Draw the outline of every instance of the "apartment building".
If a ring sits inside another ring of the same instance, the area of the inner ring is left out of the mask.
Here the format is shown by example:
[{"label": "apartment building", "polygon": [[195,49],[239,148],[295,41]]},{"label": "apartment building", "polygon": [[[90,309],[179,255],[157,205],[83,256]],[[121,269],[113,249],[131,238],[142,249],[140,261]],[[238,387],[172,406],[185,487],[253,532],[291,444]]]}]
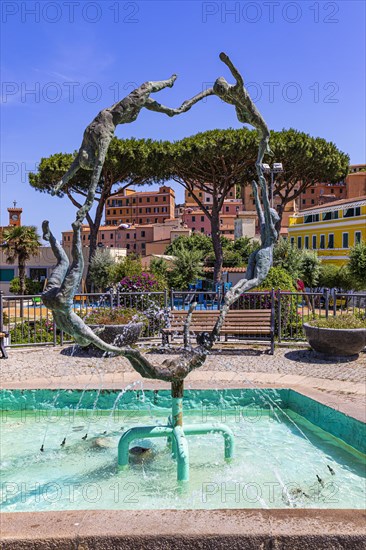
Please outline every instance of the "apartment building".
[{"label": "apartment building", "polygon": [[110,226],[117,226],[121,224],[141,225],[148,224],[160,224],[167,220],[175,219],[175,193],[173,189],[167,186],[161,186],[158,191],[146,191],[138,192],[132,189],[126,189],[111,196],[106,200],[105,215],[105,225]]},{"label": "apartment building", "polygon": [[[138,224],[127,227],[104,225],[99,228],[97,242],[97,246],[101,248],[124,250],[126,254],[133,253],[143,256],[147,255],[146,248],[149,243],[161,243],[166,241],[167,245],[171,242],[172,234],[179,237],[179,234],[190,234],[189,229],[182,228],[180,221],[172,219],[160,224]],[[83,225],[82,229],[81,238],[83,247],[88,247],[90,240],[90,229],[88,225]],[[65,249],[71,247],[72,241],[72,231],[66,231],[62,233],[62,244]]]},{"label": "apartment building", "polygon": [[323,261],[343,265],[349,260],[349,248],[362,240],[366,241],[366,195],[353,199],[343,199],[319,206],[314,207],[301,211],[290,219],[290,224],[288,232],[291,242],[299,248],[312,249],[316,250]]}]

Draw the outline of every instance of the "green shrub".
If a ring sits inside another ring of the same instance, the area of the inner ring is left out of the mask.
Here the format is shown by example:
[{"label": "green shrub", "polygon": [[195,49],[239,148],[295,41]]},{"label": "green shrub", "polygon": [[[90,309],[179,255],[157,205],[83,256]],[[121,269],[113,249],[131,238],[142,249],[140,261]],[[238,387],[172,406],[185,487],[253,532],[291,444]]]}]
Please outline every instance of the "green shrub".
[{"label": "green shrub", "polygon": [[[38,281],[33,281],[32,279],[26,278],[25,285],[26,283],[26,295],[33,295],[40,294],[42,291],[43,287],[43,283]],[[20,284],[19,277],[15,277],[11,282],[9,288],[10,292],[14,294],[20,294]]]},{"label": "green shrub", "polygon": [[[284,268],[278,267],[272,267],[263,283],[255,290],[264,291],[270,291],[273,287],[275,290],[279,289],[283,292],[290,294],[281,294],[280,306],[281,318],[281,332],[282,336],[292,336],[302,334],[302,319],[298,312],[298,300],[296,295],[291,295],[291,293],[295,293],[296,289],[294,285],[293,278]],[[277,335],[279,330],[278,322],[279,318],[279,302],[277,292],[275,295],[275,328]]]},{"label": "green shrub", "polygon": [[338,329],[353,329],[366,328],[366,319],[363,319],[350,314],[343,314],[345,315],[333,316],[329,316],[328,318],[316,319],[309,321],[308,325],[309,324],[312,326],[321,328]]},{"label": "green shrub", "polygon": [[[12,344],[42,343],[54,341],[53,322],[47,319],[37,321],[26,321],[22,323],[17,323],[14,327],[10,329],[11,340]],[[58,329],[56,335],[56,339],[57,343],[60,343],[60,337]]]},{"label": "green shrub", "polygon": [[8,315],[4,310],[3,312],[3,317],[2,321],[3,325],[4,326],[8,325],[9,321],[9,319]]}]

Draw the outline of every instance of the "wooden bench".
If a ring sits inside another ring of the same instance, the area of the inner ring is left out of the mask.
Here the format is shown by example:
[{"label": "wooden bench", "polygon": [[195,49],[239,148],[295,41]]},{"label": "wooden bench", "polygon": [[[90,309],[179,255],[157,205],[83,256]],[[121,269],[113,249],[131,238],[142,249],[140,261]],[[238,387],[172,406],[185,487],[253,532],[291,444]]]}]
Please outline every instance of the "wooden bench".
[{"label": "wooden bench", "polygon": [[8,357],[5,347],[4,339],[10,335],[6,332],[0,332],[0,349],[2,356],[2,358],[7,359]]},{"label": "wooden bench", "polygon": [[[230,310],[227,314],[222,328],[220,334],[225,336],[232,335],[257,337],[259,339],[265,339],[271,344],[270,353],[274,354],[274,309]],[[189,331],[190,333],[199,334],[203,332],[211,332],[216,322],[219,315],[219,311],[212,310],[208,311],[200,310],[195,310],[192,315],[192,319]],[[174,310],[170,312],[170,327],[162,329],[162,338],[163,344],[169,343],[169,335],[182,334],[184,329],[184,323],[188,312],[184,310]]]}]

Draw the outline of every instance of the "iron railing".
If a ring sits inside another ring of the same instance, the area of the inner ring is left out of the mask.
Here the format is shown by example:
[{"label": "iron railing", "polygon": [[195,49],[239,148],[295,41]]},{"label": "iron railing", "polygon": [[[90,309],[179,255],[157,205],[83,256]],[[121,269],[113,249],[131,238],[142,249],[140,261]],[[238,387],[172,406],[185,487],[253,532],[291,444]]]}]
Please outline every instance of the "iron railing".
[{"label": "iron railing", "polygon": [[[224,301],[224,291],[220,288],[216,291],[172,291],[144,293],[133,292],[95,293],[76,294],[74,301],[74,310],[82,316],[95,311],[102,307],[111,308],[135,309],[146,316],[142,337],[150,339],[160,337],[162,329],[167,326],[167,315],[170,309],[177,310],[187,310],[194,301],[197,309],[208,310],[220,310]],[[366,317],[366,293],[340,293],[327,290],[323,292],[288,292],[277,289],[274,294],[275,322],[275,334],[278,342],[294,341],[305,341],[303,323],[315,317],[327,317],[331,315],[339,315],[347,312]],[[40,295],[29,295],[25,296],[5,295],[0,291],[0,332],[9,332],[10,336],[6,345],[14,346],[61,345],[72,342],[69,336],[58,330],[52,318],[52,312],[43,305]],[[269,309],[272,303],[269,290],[244,293],[232,307],[234,309]]]}]

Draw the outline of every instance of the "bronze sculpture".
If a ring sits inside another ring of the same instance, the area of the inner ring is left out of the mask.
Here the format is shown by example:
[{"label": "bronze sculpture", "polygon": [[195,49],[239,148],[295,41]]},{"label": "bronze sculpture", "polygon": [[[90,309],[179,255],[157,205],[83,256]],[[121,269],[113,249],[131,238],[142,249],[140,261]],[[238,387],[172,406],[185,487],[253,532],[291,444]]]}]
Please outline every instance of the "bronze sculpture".
[{"label": "bronze sculpture", "polygon": [[[111,352],[126,357],[136,371],[146,378],[159,379],[172,382],[173,396],[181,395],[183,391],[183,379],[193,370],[203,365],[209,352],[217,340],[226,315],[230,307],[242,293],[258,286],[265,278],[272,264],[273,246],[277,237],[275,226],[278,216],[269,204],[267,188],[262,169],[263,155],[269,152],[269,130],[265,122],[253,103],[244,85],[243,79],[226,54],[220,53],[220,59],[229,67],[237,82],[234,86],[229,85],[222,77],[216,80],[214,87],[198,94],[191,99],[186,101],[177,110],[165,107],[150,99],[149,94],[167,87],[171,87],[176,79],[175,75],[166,81],[145,83],[120,102],[108,109],[101,111],[85,131],[82,145],[75,160],[53,192],[57,193],[67,183],[80,167],[92,170],[91,182],[85,203],[77,212],[76,219],[73,225],[73,245],[72,250],[73,262],[70,268],[66,255],[51,233],[47,220],[43,222],[44,238],[49,241],[58,262],[43,294],[43,302],[53,312],[56,325],[74,338],[77,343],[83,346],[92,343],[104,351]],[[92,206],[103,163],[117,124],[132,122],[143,107],[172,116],[185,112],[200,99],[213,94],[217,95],[225,101],[235,106],[238,119],[242,122],[251,124],[258,130],[260,138],[256,166],[263,203],[263,210],[261,206],[256,182],[252,183],[261,230],[261,248],[250,255],[246,276],[241,280],[226,294],[224,303],[216,324],[211,333],[204,333],[197,336],[197,348],[190,347],[189,328],[195,304],[192,304],[188,312],[184,330],[184,347],[179,357],[175,359],[167,359],[160,365],[153,365],[138,349],[122,348],[108,344],[100,339],[73,311],[73,298],[80,283],[83,267],[83,260],[80,235],[81,223]]]}]

